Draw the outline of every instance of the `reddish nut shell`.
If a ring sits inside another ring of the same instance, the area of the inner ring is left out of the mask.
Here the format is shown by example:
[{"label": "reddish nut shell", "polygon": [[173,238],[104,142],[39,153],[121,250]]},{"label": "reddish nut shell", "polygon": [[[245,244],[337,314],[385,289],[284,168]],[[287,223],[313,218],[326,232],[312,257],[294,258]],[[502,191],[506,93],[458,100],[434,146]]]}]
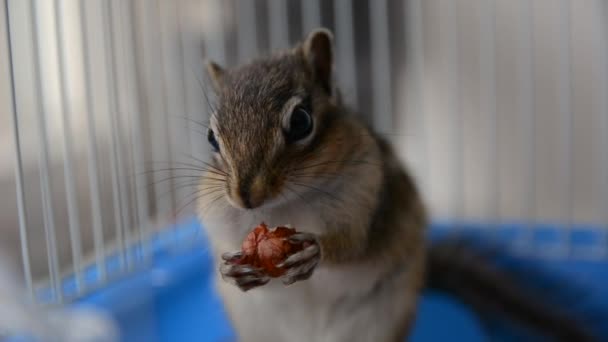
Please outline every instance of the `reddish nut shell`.
[{"label": "reddish nut shell", "polygon": [[279,227],[269,230],[266,224],[262,223],[246,236],[242,244],[243,257],[237,262],[241,264],[249,264],[255,267],[262,268],[270,277],[278,277],[284,274],[287,270],[275,266],[286,260],[290,255],[301,250],[303,245],[294,245],[285,239],[296,233],[295,229],[284,227]]},{"label": "reddish nut shell", "polygon": [[245,256],[254,256],[257,252],[257,246],[260,241],[264,238],[269,231],[266,224],[262,223],[257,227],[250,233],[246,237],[242,244],[242,251]]},{"label": "reddish nut shell", "polygon": [[284,227],[278,227],[266,234],[266,238],[261,240],[258,244],[257,252],[261,265],[270,277],[278,277],[284,274],[286,270],[282,268],[276,267],[276,265],[284,261],[288,256],[301,249],[299,245],[295,245],[286,240],[286,238],[296,233],[295,229],[292,229]]}]

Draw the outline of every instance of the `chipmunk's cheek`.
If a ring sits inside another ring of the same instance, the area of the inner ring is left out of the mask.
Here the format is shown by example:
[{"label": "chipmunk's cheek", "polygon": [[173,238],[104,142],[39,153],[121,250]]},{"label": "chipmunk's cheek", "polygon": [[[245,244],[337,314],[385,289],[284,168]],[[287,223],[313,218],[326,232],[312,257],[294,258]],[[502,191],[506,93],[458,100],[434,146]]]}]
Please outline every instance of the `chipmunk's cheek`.
[{"label": "chipmunk's cheek", "polygon": [[234,207],[237,208],[242,208],[242,204],[239,199],[238,200],[237,194],[234,190],[235,186],[231,183],[227,185],[226,192],[226,198],[229,204]]},{"label": "chipmunk's cheek", "polygon": [[272,204],[276,204],[280,203],[285,199],[285,195],[286,189],[283,182],[278,183],[276,182],[268,186],[267,193],[266,203]]},{"label": "chipmunk's cheek", "polygon": [[280,178],[276,178],[272,179],[266,178],[263,184],[263,188],[259,192],[263,198],[259,200],[261,202],[258,207],[270,208],[274,207],[285,202],[288,197],[286,196],[287,191],[284,180]]}]

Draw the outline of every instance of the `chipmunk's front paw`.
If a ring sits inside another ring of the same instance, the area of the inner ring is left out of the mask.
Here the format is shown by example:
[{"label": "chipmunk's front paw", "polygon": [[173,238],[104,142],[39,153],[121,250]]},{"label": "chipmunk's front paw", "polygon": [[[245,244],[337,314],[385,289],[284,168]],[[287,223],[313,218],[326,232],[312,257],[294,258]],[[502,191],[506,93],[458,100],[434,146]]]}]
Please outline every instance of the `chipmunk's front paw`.
[{"label": "chipmunk's front paw", "polygon": [[237,286],[243,291],[247,291],[253,288],[265,285],[270,281],[270,277],[264,273],[261,269],[254,268],[253,266],[245,264],[240,264],[234,263],[242,256],[242,252],[235,252],[233,253],[226,253],[222,255],[223,262],[220,266],[220,273],[223,280]]},{"label": "chipmunk's front paw", "polygon": [[295,283],[293,282],[304,280],[310,278],[320,260],[320,249],[318,241],[314,234],[306,233],[298,233],[289,237],[288,240],[290,243],[303,245],[304,248],[300,251],[290,256],[282,263],[277,266],[287,269],[286,273],[282,277],[282,281],[286,286]]}]

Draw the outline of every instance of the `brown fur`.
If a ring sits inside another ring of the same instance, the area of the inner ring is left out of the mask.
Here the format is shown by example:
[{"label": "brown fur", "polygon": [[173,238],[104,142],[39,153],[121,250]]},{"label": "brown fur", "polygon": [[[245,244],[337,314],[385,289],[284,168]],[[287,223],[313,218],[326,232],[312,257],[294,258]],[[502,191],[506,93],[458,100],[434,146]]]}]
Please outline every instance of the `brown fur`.
[{"label": "brown fur", "polygon": [[[241,224],[239,218],[267,219],[298,207],[309,210],[322,225],[311,227],[295,227],[317,234],[322,259],[312,278],[287,289],[265,285],[256,292],[244,296],[218,279],[220,290],[242,339],[245,334],[252,340],[256,340],[250,324],[240,316],[247,306],[244,302],[254,299],[255,295],[274,297],[268,290],[292,295],[320,291],[318,297],[337,292],[328,298],[330,307],[311,307],[311,316],[317,309],[336,320],[338,327],[347,323],[352,312],[360,312],[362,321],[392,311],[395,316],[378,325],[378,331],[349,332],[348,338],[339,329],[316,333],[342,340],[353,340],[375,336],[388,341],[405,337],[414,316],[417,296],[422,286],[425,258],[423,230],[426,224],[426,212],[414,184],[397,160],[389,145],[356,119],[341,102],[331,83],[328,66],[332,64],[332,52],[327,50],[327,36],[312,36],[293,49],[225,71],[212,63],[209,67],[218,95],[218,105],[210,124],[220,144],[220,151],[201,183],[200,217],[209,229],[216,255],[239,248],[240,242],[251,227],[235,227],[234,231],[227,232],[226,226]],[[286,103],[295,96],[311,101],[315,130],[311,140],[303,144],[287,144],[283,136],[282,117]],[[236,189],[244,184],[250,185],[250,201],[261,207],[250,210],[239,209],[245,202]],[[358,322],[356,318],[349,324],[361,330],[370,322]],[[277,337],[262,336],[261,340],[281,340]],[[360,280],[353,282],[349,278],[358,273]],[[255,310],[265,310],[258,303]],[[281,311],[269,305],[268,310]]]}]

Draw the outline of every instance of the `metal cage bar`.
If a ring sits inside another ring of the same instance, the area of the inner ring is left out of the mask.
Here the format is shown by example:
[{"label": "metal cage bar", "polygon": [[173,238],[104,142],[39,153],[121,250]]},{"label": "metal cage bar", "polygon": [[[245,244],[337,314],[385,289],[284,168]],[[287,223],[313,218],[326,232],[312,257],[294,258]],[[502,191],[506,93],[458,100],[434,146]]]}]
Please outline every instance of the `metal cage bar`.
[{"label": "metal cage bar", "polygon": [[406,25],[405,30],[410,32],[411,38],[410,48],[412,71],[413,82],[411,100],[411,112],[407,114],[417,117],[419,141],[418,156],[418,180],[423,194],[429,193],[432,172],[431,171],[432,166],[429,154],[429,122],[428,113],[425,109],[426,103],[424,84],[425,71],[424,32],[423,18],[424,14],[423,4],[423,0],[412,0],[406,9],[409,13],[406,17],[409,23],[409,29]]},{"label": "metal cage bar", "polygon": [[[598,24],[595,30],[597,33],[597,46],[599,46],[599,61],[598,73],[600,76],[600,84],[598,87],[597,96],[600,101],[597,112],[600,119],[600,125],[602,128],[602,142],[604,146],[608,146],[608,97],[605,95],[608,94],[608,4],[605,2],[597,1],[598,7],[596,12],[599,18],[596,19]],[[608,152],[600,149],[602,164],[602,169],[601,173],[604,183],[602,201],[604,204],[600,209],[604,213],[602,216],[603,220],[602,225],[603,231],[601,241],[599,248],[599,256],[606,258],[608,255]]]},{"label": "metal cage bar", "polygon": [[[131,137],[130,144],[133,168],[134,188],[133,204],[137,213],[137,219],[135,223],[137,227],[138,251],[137,257],[141,258],[144,262],[149,260],[150,255],[147,250],[145,244],[147,233],[146,229],[149,220],[148,191],[146,184],[143,142],[143,134],[141,124],[143,120],[137,100],[131,102],[131,109],[128,111]],[[136,70],[136,64],[134,54],[129,52],[134,52],[128,48],[136,44],[133,29],[129,22],[132,17],[127,11],[131,8],[130,3],[125,6],[121,0],[122,7],[119,9],[121,22],[128,36],[124,37],[121,49],[125,58],[126,63],[125,70]],[[132,84],[131,79],[125,71],[123,78],[126,87],[131,95],[139,100],[137,89],[131,89],[137,85]]]},{"label": "metal cage bar", "polygon": [[348,101],[352,106],[357,107],[358,101],[357,86],[358,82],[355,52],[354,29],[352,3],[348,0],[334,0],[334,8],[336,28],[336,57],[339,61],[338,68],[338,79]]},{"label": "metal cage bar", "polygon": [[534,239],[534,231],[532,228],[536,220],[536,131],[535,76],[535,41],[534,32],[535,16],[533,4],[530,0],[521,0],[521,16],[524,24],[521,28],[519,43],[519,74],[521,106],[521,120],[527,129],[525,134],[526,144],[521,152],[525,159],[527,168],[524,171],[527,180],[526,189],[522,201],[524,204],[524,216],[528,222],[528,227],[524,235],[522,235],[518,243],[521,249],[528,248],[533,245]]},{"label": "metal cage bar", "polygon": [[255,4],[253,1],[241,0],[237,0],[238,4],[237,5],[237,46],[238,62],[244,62],[253,56],[257,55],[258,50],[257,27],[257,22],[255,14]]},{"label": "metal cage bar", "polygon": [[17,104],[13,57],[13,47],[9,5],[7,0],[5,0],[3,8],[6,28],[7,54],[9,71],[11,94],[11,109],[14,150],[16,187],[19,233],[23,273],[27,292],[31,300],[34,300],[32,271],[28,241],[28,228],[27,209],[25,199],[25,188],[23,167],[22,154],[22,146],[20,132],[19,108]]},{"label": "metal cage bar", "polygon": [[[37,215],[45,228],[49,278],[57,301],[62,300],[63,239],[71,246],[70,270],[75,274],[77,296],[90,288],[84,272],[91,251],[98,271],[97,286],[109,281],[110,257],[118,250],[120,273],[133,268],[141,257],[148,261],[155,223],[167,223],[190,198],[183,197],[195,182],[196,174],[186,181],[176,179],[182,151],[191,154],[186,165],[206,158],[204,121],[211,114],[202,61],[205,57],[222,64],[247,61],[268,45],[273,50],[289,47],[292,33],[305,34],[322,24],[334,28],[336,49],[336,77],[349,105],[371,110],[366,117],[382,136],[406,136],[394,131],[404,108],[408,110],[404,126],[411,124],[418,131],[402,140],[414,144],[404,155],[412,160],[422,192],[441,207],[446,219],[460,221],[483,216],[488,222],[502,224],[513,218],[525,220],[527,228],[517,236],[515,244],[535,256],[568,257],[608,256],[608,219],[603,211],[593,215],[603,224],[596,254],[575,247],[572,237],[582,215],[574,194],[580,185],[579,165],[574,164],[581,139],[578,118],[578,51],[578,7],[571,1],[561,0],[549,20],[536,14],[543,4],[530,0],[509,4],[518,23],[508,35],[503,32],[503,3],[493,0],[470,3],[451,1],[443,6],[419,0],[400,3],[384,0],[361,2],[334,0],[329,5],[318,0],[292,2],[277,0],[224,2],[220,0],[178,1],[111,0],[104,2],[73,1],[81,36],[75,45],[66,33],[71,30],[69,21],[62,20],[72,9],[72,3],[55,0],[48,4],[31,0],[25,3],[4,1],[10,78],[18,225],[26,286],[33,294],[36,275],[32,274],[31,215]],[[598,80],[592,97],[598,97],[593,109],[594,134],[602,146],[608,144],[608,100],[602,95],[608,91],[608,10],[604,1],[593,2],[594,62],[592,69]],[[34,81],[32,105],[39,140],[33,140],[38,166],[42,209],[32,214],[26,202],[25,159],[29,140],[24,137],[29,106],[22,106],[22,80],[14,67],[31,67]],[[556,174],[560,195],[547,207],[542,158],[548,147],[559,170]],[[79,106],[71,96],[79,82],[83,85],[85,170],[78,163],[79,140],[75,135]],[[51,143],[55,111],[62,136],[58,136],[65,194],[53,192],[55,152]],[[608,198],[608,154],[592,156],[600,169],[592,171],[602,189],[595,206],[604,208]],[[563,226],[549,253],[540,252],[539,225],[554,219]],[[507,123],[522,129],[523,140],[511,147],[501,125],[507,111],[515,114]],[[83,81],[75,81],[70,76],[71,51],[75,46],[82,55]],[[475,183],[469,175],[471,157],[486,173],[479,191],[471,190]],[[513,74],[505,77],[503,47],[507,40],[513,45]],[[545,120],[556,127],[554,146],[546,147],[539,133],[546,133]],[[511,175],[505,170],[514,155],[517,171],[516,191],[504,185]],[[544,95],[554,101],[555,116],[542,115]],[[557,80],[546,95],[541,74],[549,72]],[[14,30],[23,26],[33,42],[15,41]],[[34,55],[33,62],[17,60],[23,44]],[[402,69],[407,85],[404,102],[398,97]],[[87,204],[78,202],[80,193],[88,190],[91,212],[88,220]],[[47,50],[44,30],[50,22],[53,47]],[[158,162],[170,165],[162,174],[148,168]],[[86,172],[88,189],[77,184],[80,169]],[[479,125],[468,116],[468,110],[479,106]],[[447,170],[438,170],[439,161],[430,157],[439,150]],[[546,46],[555,50],[555,60],[543,61]],[[19,9],[26,23],[20,25],[10,8]],[[54,83],[57,74],[58,93],[48,91],[47,83]],[[472,141],[481,137],[484,147],[472,150]],[[516,101],[505,107],[504,89]],[[537,45],[543,31],[554,39]],[[52,54],[59,65],[44,62],[46,54]],[[430,187],[440,183],[442,174],[446,175],[446,187]],[[401,22],[391,11],[403,9]],[[58,240],[65,224],[69,236]],[[468,29],[477,31],[479,35],[467,36]],[[56,94],[56,108],[48,105]],[[360,93],[369,83],[370,94]],[[445,127],[433,127],[438,118]],[[440,18],[436,25],[426,20]],[[323,11],[331,6],[331,16]],[[476,21],[464,22],[468,15]]]},{"label": "metal cage bar", "polygon": [[76,290],[78,294],[83,291],[82,256],[82,244],[80,232],[81,228],[80,223],[79,206],[76,197],[76,190],[74,174],[73,149],[73,142],[71,134],[71,119],[74,113],[72,106],[67,94],[68,90],[66,75],[68,68],[64,40],[66,32],[63,21],[61,19],[65,4],[61,1],[55,0],[54,4],[55,16],[55,27],[57,43],[57,48],[59,64],[59,74],[63,125],[64,131],[62,144],[64,163],[64,173],[66,197],[68,209],[68,222],[73,263],[72,267],[75,277]]},{"label": "metal cage bar", "polygon": [[301,1],[302,9],[302,23],[304,35],[311,31],[321,26],[321,11],[320,4],[319,0],[307,0]]},{"label": "metal cage bar", "polygon": [[100,187],[97,138],[97,134],[95,126],[96,105],[95,98],[92,87],[91,72],[93,67],[89,54],[89,30],[87,26],[87,11],[86,6],[87,2],[79,2],[79,8],[80,24],[82,31],[82,50],[85,68],[84,69],[87,119],[88,139],[88,166],[89,176],[90,196],[92,211],[92,224],[94,244],[94,250],[97,275],[97,280],[102,283],[106,280],[106,269],[105,258],[106,252],[103,229]]},{"label": "metal cage bar", "polygon": [[559,5],[560,36],[561,36],[559,51],[559,100],[560,114],[563,128],[562,137],[564,156],[562,164],[564,175],[564,191],[565,195],[563,209],[565,217],[564,221],[565,226],[560,237],[561,254],[568,255],[572,253],[570,245],[573,211],[573,167],[573,108],[572,99],[573,95],[572,74],[572,54],[571,42],[572,38],[571,17],[571,1],[567,0],[562,0]]},{"label": "metal cage bar", "polygon": [[464,191],[466,187],[464,175],[463,151],[462,122],[463,116],[462,116],[460,96],[460,52],[458,40],[460,32],[456,2],[450,2],[450,6],[446,6],[446,22],[441,25],[441,33],[443,37],[447,37],[447,52],[445,56],[449,75],[448,78],[450,93],[449,103],[451,135],[450,161],[453,174],[451,200],[453,206],[451,217],[457,221],[463,219],[464,211]]},{"label": "metal cage bar", "polygon": [[47,120],[47,110],[44,103],[44,93],[42,89],[42,81],[41,76],[42,62],[40,50],[39,29],[39,18],[37,2],[33,0],[30,3],[30,13],[32,32],[32,50],[35,61],[33,66],[35,78],[35,92],[37,99],[37,118],[38,130],[40,135],[39,142],[39,159],[41,190],[42,194],[43,220],[46,241],[49,272],[53,300],[61,302],[63,297],[59,263],[58,258],[55,223],[55,215],[51,191],[51,187],[49,153],[49,144]]},{"label": "metal cage bar", "polygon": [[488,221],[496,221],[500,220],[499,206],[500,196],[500,176],[498,140],[498,131],[496,96],[496,65],[495,61],[496,17],[496,5],[495,0],[488,0],[483,2],[480,20],[480,30],[481,35],[480,46],[480,86],[481,94],[480,99],[483,99],[480,107],[483,112],[487,113],[489,120],[488,135],[490,140],[489,144],[487,160],[490,176],[488,177],[487,216]]},{"label": "metal cage bar", "polygon": [[372,79],[372,87],[373,91],[372,95],[373,110],[375,114],[373,117],[374,128],[381,133],[392,133],[393,117],[392,98],[391,93],[390,46],[388,32],[388,18],[387,0],[377,0],[369,3],[370,9],[370,32],[371,39],[370,44]]},{"label": "metal cage bar", "polygon": [[123,163],[121,153],[119,148],[120,142],[120,129],[117,116],[121,113],[119,101],[117,75],[115,61],[114,43],[115,39],[114,25],[112,25],[112,14],[109,6],[112,4],[106,0],[101,6],[102,27],[104,28],[103,37],[103,47],[105,54],[104,59],[105,63],[104,67],[107,75],[107,89],[109,100],[109,110],[107,114],[110,124],[110,128],[111,132],[110,137],[110,167],[115,230],[117,244],[119,251],[119,270],[125,269],[127,262],[127,257],[125,248],[126,236],[125,232],[127,221],[128,202],[126,204],[126,195],[122,172],[123,168]]},{"label": "metal cage bar", "polygon": [[269,26],[269,43],[271,50],[283,49],[289,46],[289,32],[288,19],[287,2],[282,0],[268,0],[269,20],[268,22]]}]

